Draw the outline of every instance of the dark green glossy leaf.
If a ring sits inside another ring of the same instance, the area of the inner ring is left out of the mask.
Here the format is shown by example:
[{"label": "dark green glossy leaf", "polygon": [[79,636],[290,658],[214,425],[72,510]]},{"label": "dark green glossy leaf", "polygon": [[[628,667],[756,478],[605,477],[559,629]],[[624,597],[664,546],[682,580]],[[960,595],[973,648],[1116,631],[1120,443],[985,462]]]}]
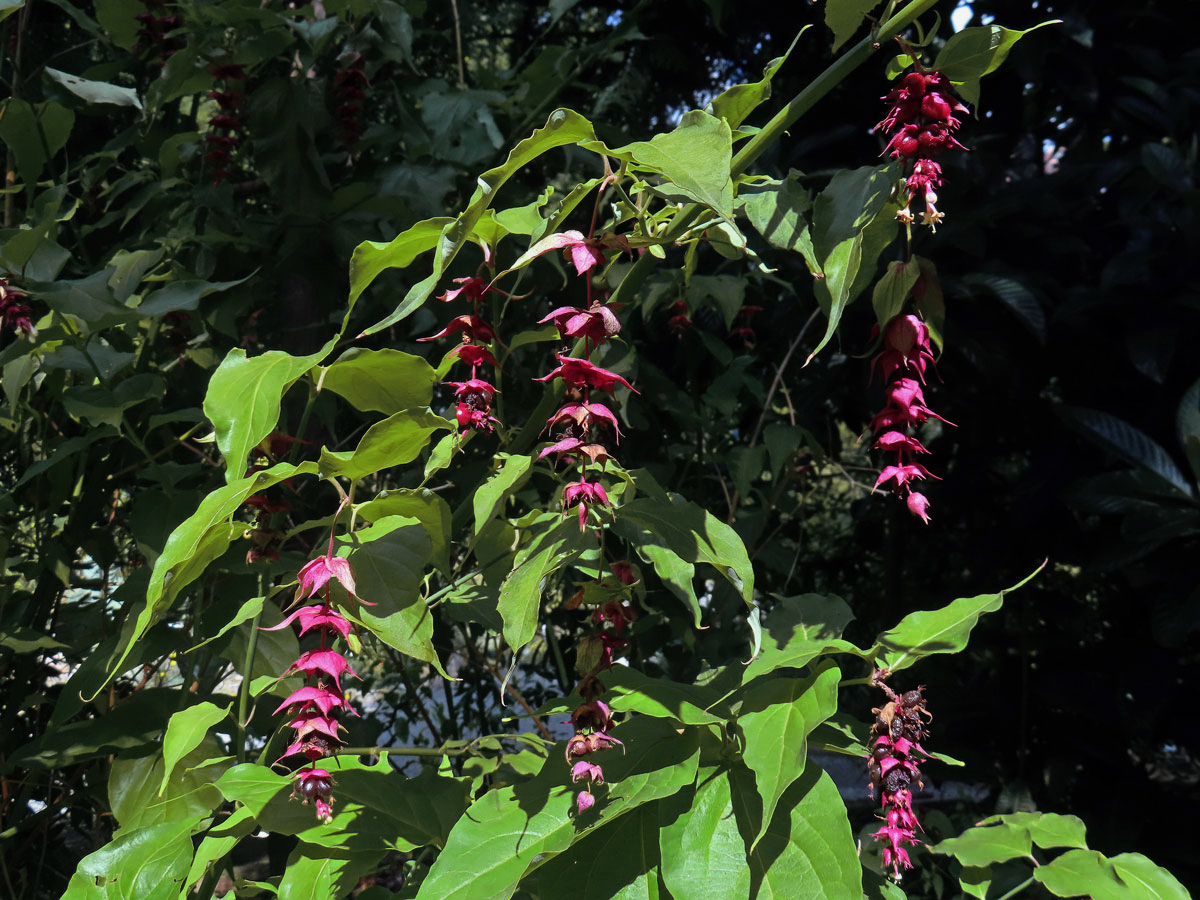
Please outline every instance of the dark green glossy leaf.
[{"label": "dark green glossy leaf", "polygon": [[1049,24],[1059,24],[1061,20],[1051,20],[1025,30],[1013,30],[994,24],[965,28],[952,36],[940,50],[933,64],[932,69],[943,73],[959,90],[964,99],[971,103],[978,102],[979,93],[978,82],[981,77],[994,71],[1001,65],[1016,42],[1030,32]]},{"label": "dark green glossy leaf", "polygon": [[907,262],[895,262],[889,263],[885,274],[878,282],[872,296],[872,303],[876,314],[876,318],[881,328],[896,315],[900,313],[914,285],[921,274],[919,262],[915,257]]},{"label": "dark green glossy leaf", "polygon": [[202,742],[177,761],[177,772],[160,791],[164,773],[164,759],[159,751],[140,757],[118,756],[110,770],[107,787],[109,803],[115,817],[123,829],[141,828],[156,824],[207,815],[221,805],[221,795],[212,784],[228,767],[228,761],[220,761],[221,748],[214,737],[202,737]]},{"label": "dark green glossy leaf", "polygon": [[802,187],[797,178],[790,176],[786,180],[762,184],[743,185],[739,190],[738,200],[754,227],[773,247],[800,253],[801,241],[810,243],[809,226],[805,214],[811,209],[812,201],[807,190]]},{"label": "dark green glossy leaf", "polygon": [[1144,468],[1186,495],[1192,496],[1192,488],[1188,480],[1178,468],[1164,448],[1144,433],[1121,419],[1107,412],[1079,407],[1060,406],[1058,411],[1064,419],[1084,432],[1088,437],[1132,464]]},{"label": "dark green glossy leaf", "polygon": [[449,572],[449,552],[451,512],[446,501],[436,494],[426,489],[382,491],[376,498],[358,507],[358,515],[370,523],[388,516],[398,515],[418,519],[430,538],[433,563],[444,572]]}]

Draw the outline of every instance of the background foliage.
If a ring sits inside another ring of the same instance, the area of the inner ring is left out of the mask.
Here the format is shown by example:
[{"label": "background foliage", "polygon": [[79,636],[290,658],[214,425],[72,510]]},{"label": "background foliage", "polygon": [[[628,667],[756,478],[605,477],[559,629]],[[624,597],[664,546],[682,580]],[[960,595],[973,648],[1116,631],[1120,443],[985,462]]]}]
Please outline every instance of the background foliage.
[{"label": "background foliage", "polygon": [[[430,303],[352,343],[427,358],[371,357],[384,387],[366,389],[355,359],[325,356],[352,299],[345,340],[386,319],[430,271],[428,254],[410,269],[375,272],[354,248],[435,221],[387,258],[408,261],[470,203],[477,181],[559,106],[578,110],[610,149],[650,139],[733,83],[754,82],[812,20],[750,124],[759,124],[834,59],[818,8],[786,16],[770,3],[408,3],[356,0],[292,9],[249,2],[175,3],[159,44],[138,33],[141,2],[3,4],[7,172],[0,267],[31,296],[37,340],[4,334],[2,675],[4,892],[13,897],[60,896],[74,872],[104,877],[107,853],[211,890],[226,852],[250,883],[276,878],[281,896],[323,896],[377,865],[287,796],[284,777],[246,764],[277,727],[266,701],[238,731],[239,681],[264,690],[298,652],[291,632],[254,632],[280,619],[270,586],[287,584],[320,541],[339,498],[326,483],[273,469],[271,528],[288,534],[278,562],[245,562],[253,516],[232,512],[262,485],[237,481],[257,441],[235,421],[238,400],[266,384],[283,394],[278,430],[303,438],[273,455],[302,467],[349,465],[369,425],[397,409],[449,407],[438,352],[415,342],[458,313]],[[686,290],[677,249],[621,312],[641,394],[624,399],[621,457],[644,495],[676,490],[738,533],[762,598],[837,594],[852,613],[822,612],[858,648],[909,614],[1018,583],[1047,555],[1049,567],[975,627],[968,649],[914,668],[936,714],[933,748],[967,763],[963,770],[930,764],[931,780],[962,779],[977,790],[930,806],[924,820],[937,853],[921,855],[909,896],[952,896],[975,869],[994,863],[993,896],[1030,874],[1023,853],[1128,876],[1141,852],[1189,885],[1200,884],[1190,840],[1200,742],[1185,674],[1196,659],[1200,383],[1189,345],[1199,313],[1185,264],[1195,251],[1197,51],[1179,52],[1169,37],[1189,16],[1185,3],[976,3],[972,22],[1023,28],[1057,17],[986,79],[942,198],[949,222],[916,249],[937,262],[948,307],[936,407],[954,423],[930,445],[943,465],[928,529],[868,490],[873,464],[856,438],[880,401],[865,372],[873,310],[852,304],[834,341],[802,370],[824,331],[803,259],[746,230],[774,274],[752,273],[709,236]],[[534,322],[581,290],[553,255],[522,271],[516,290],[532,297],[493,308],[509,345],[497,415],[510,426],[511,482],[491,483],[495,445],[477,435],[445,471],[425,447],[447,433],[439,415],[412,421],[362,469],[362,519],[419,518],[354,551],[360,579],[397,598],[457,586],[420,622],[387,643],[367,641],[356,662],[374,706],[351,725],[350,744],[407,748],[380,762],[347,754],[337,780],[353,830],[392,847],[375,897],[430,878],[426,891],[491,896],[524,873],[475,869],[473,853],[511,825],[499,797],[548,797],[525,860],[574,837],[563,771],[542,769],[542,742],[504,738],[561,723],[580,616],[548,603],[549,642],[531,630],[505,707],[496,693],[512,662],[499,603],[513,538],[553,496],[550,472],[515,470],[533,447],[552,336]],[[865,803],[833,816],[838,790],[816,765],[786,774],[771,798],[792,816],[782,828],[750,808],[768,798],[721,744],[680,742],[667,724],[707,709],[672,696],[668,718],[634,705],[655,692],[628,670],[628,755],[605,765],[629,804],[521,885],[532,896],[616,895],[614,858],[643,858],[642,892],[697,883],[711,896],[782,890],[805,866],[791,857],[799,822],[849,840],[873,821]],[[658,590],[629,657],[644,673],[691,688],[711,661],[746,660],[752,636],[734,588],[705,568]],[[847,76],[755,168],[818,193],[835,170],[875,164],[886,51]],[[559,199],[602,173],[593,154],[569,145],[508,174],[508,264],[524,246],[547,184]],[[246,118],[229,176],[215,176],[201,136],[214,133],[213,61],[245,65]],[[758,869],[697,871],[691,831],[701,821],[719,843],[762,833]],[[337,81],[360,55],[369,80],[357,155],[347,153]],[[457,828],[458,810],[486,784],[495,815],[479,835]],[[156,875],[141,884],[75,886],[76,895],[151,897],[171,882]],[[848,686],[834,703],[862,725],[879,694]],[[171,532],[217,490],[222,509],[168,546]],[[473,273],[479,252],[469,246],[436,285]],[[751,338],[731,333],[741,307],[759,306]],[[193,841],[197,824],[222,804],[234,813]],[[681,298],[692,326],[679,335],[667,323]],[[393,759],[412,777],[379,794]],[[1034,809],[1081,816],[1076,822],[1019,818]],[[858,861],[837,857],[814,868],[857,873]],[[167,581],[160,559],[175,552],[185,565]],[[563,227],[586,229],[586,200]],[[479,565],[478,591],[454,579]],[[867,664],[838,656],[851,678]],[[273,836],[247,838],[257,819]],[[551,578],[548,598],[573,588]]]}]

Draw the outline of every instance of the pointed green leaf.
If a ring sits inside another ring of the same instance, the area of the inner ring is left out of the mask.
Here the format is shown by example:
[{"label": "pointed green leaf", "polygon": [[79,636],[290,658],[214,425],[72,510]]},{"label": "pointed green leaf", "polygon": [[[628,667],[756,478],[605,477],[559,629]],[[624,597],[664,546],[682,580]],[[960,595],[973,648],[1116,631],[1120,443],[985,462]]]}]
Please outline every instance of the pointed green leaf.
[{"label": "pointed green leaf", "polygon": [[1000,822],[993,825],[969,828],[957,837],[946,839],[930,847],[930,851],[953,856],[966,866],[987,866],[1008,860],[1029,857],[1032,851],[1032,839],[1028,827]]},{"label": "pointed green leaf", "polygon": [[808,237],[808,222],[804,215],[811,209],[812,203],[808,193],[792,175],[786,179],[765,184],[746,184],[739,189],[738,200],[754,227],[773,247],[799,252],[800,242]]},{"label": "pointed green leaf", "polygon": [[668,679],[651,677],[635,669],[620,665],[615,665],[605,672],[604,683],[611,695],[608,700],[611,707],[617,712],[636,712],[660,718],[671,718],[688,725],[721,724],[727,717],[708,710],[720,700],[720,695],[711,688],[674,682]]},{"label": "pointed green leaf", "polygon": [[437,377],[433,368],[421,357],[391,349],[372,350],[352,347],[330,365],[322,368],[318,381],[322,388],[330,390],[346,399],[359,410],[381,412],[390,415],[402,410],[429,406]]},{"label": "pointed green leaf", "polygon": [[472,500],[475,522],[475,531],[476,535],[483,527],[498,511],[502,511],[504,501],[521,487],[529,478],[532,459],[528,456],[498,453],[495,458],[500,466],[475,493]]},{"label": "pointed green leaf", "polygon": [[143,107],[135,89],[122,87],[108,83],[90,80],[46,66],[44,70],[47,76],[87,102],[95,104],[108,104],[122,106],[132,106],[138,109]]},{"label": "pointed green leaf", "polygon": [[1025,30],[1013,30],[994,24],[965,28],[952,36],[937,55],[932,69],[941,72],[958,87],[962,97],[972,104],[978,102],[979,91],[978,84],[980,78],[996,70],[1003,62],[1014,45],[1023,36],[1046,25],[1060,24],[1062,20],[1050,20]]},{"label": "pointed green leaf", "polygon": [[660,833],[661,869],[664,882],[674,900],[749,900],[751,876],[747,863],[746,845],[739,832],[733,810],[730,781],[725,771],[706,774],[702,769],[694,794],[685,791],[668,800],[660,801],[662,828]]},{"label": "pointed green leaf", "polygon": [[878,5],[879,0],[825,0],[825,21],[834,34],[833,50],[835,51],[857,31],[871,11]]},{"label": "pointed green leaf", "polygon": [[759,81],[751,83],[734,85],[726,89],[710,102],[706,112],[727,122],[731,129],[737,129],[751,113],[771,96],[771,81],[774,75],[789,57],[799,39],[811,25],[804,25],[783,56],[771,60],[764,69],[763,78]]},{"label": "pointed green leaf", "polygon": [[830,667],[809,679],[771,679],[756,683],[745,691],[738,723],[744,738],[743,761],[754,774],[757,789],[763,801],[763,813],[753,841],[755,846],[766,832],[782,795],[803,772],[807,753],[807,735],[837,710],[837,689],[842,674],[836,667]]},{"label": "pointed green leaf", "polygon": [[332,451],[322,447],[319,460],[320,474],[324,477],[335,475],[355,480],[394,466],[404,465],[416,459],[428,444],[432,434],[439,430],[453,430],[454,423],[427,410],[401,410],[371,426],[362,437],[357,448],[351,451]]},{"label": "pointed green leaf", "polygon": [[999,593],[958,599],[941,609],[913,613],[907,616],[895,627],[879,635],[873,651],[880,665],[894,672],[908,667],[928,655],[958,652],[965,647],[973,629],[982,615],[999,610],[1006,594],[1021,587],[1034,577],[1044,567],[1045,562],[1017,584]]},{"label": "pointed green leaf", "polygon": [[538,896],[582,900],[659,900],[657,868],[659,861],[658,824],[660,803],[656,802],[641,807],[606,827],[592,832],[536,871],[533,877]]},{"label": "pointed green leaf", "polygon": [[1190,900],[1190,895],[1178,879],[1163,867],[1158,866],[1142,854],[1134,853],[1123,853],[1111,858],[1111,862],[1120,878],[1130,887],[1134,895],[1151,900]]},{"label": "pointed green leaf", "polygon": [[877,283],[872,296],[872,302],[877,321],[881,328],[902,310],[905,302],[921,274],[919,261],[915,257],[905,262],[894,261],[888,264],[886,273]]},{"label": "pointed green leaf", "polygon": [[761,652],[746,669],[743,679],[745,683],[780,668],[800,668],[823,653],[834,652],[860,653],[859,649],[839,638],[843,629],[854,617],[844,600],[833,595],[806,594],[780,599],[763,623],[763,642]]},{"label": "pointed green leaf", "polygon": [[200,818],[192,818],[153,825],[143,828],[118,832],[113,841],[80,861],[77,872],[72,877],[63,900],[175,900],[179,895],[192,859],[193,849],[191,834]]},{"label": "pointed green leaf", "polygon": [[449,548],[451,525],[451,511],[446,501],[436,494],[426,489],[382,491],[377,497],[357,507],[358,515],[370,523],[388,516],[403,516],[418,519],[429,536],[431,542],[432,560],[443,572],[450,573]]},{"label": "pointed green leaf", "polygon": [[1111,861],[1098,852],[1093,850],[1073,849],[1033,870],[1033,878],[1044,886],[1052,894],[1062,897],[1081,897],[1086,895],[1096,900],[1143,900],[1147,896],[1123,881]]},{"label": "pointed green leaf", "polygon": [[590,545],[593,539],[589,533],[580,531],[574,519],[569,519],[540,534],[519,551],[514,561],[514,567],[502,584],[498,604],[498,611],[504,623],[503,634],[506,643],[515,651],[527,644],[536,633],[544,584],[547,577],[571,561]]},{"label": "pointed green leaf", "polygon": [[178,763],[203,742],[209,729],[224,720],[228,715],[229,707],[220,707],[210,702],[203,702],[173,714],[170,718],[163,741],[164,769],[159,789],[160,796],[164,793]]},{"label": "pointed green leaf", "polygon": [[693,110],[684,114],[679,126],[669,133],[656,135],[648,142],[636,142],[621,148],[616,152],[632,154],[637,163],[661,173],[687,196],[709,207],[727,219],[733,217],[733,186],[730,174],[732,159],[732,135],[729,123],[699,110]]}]

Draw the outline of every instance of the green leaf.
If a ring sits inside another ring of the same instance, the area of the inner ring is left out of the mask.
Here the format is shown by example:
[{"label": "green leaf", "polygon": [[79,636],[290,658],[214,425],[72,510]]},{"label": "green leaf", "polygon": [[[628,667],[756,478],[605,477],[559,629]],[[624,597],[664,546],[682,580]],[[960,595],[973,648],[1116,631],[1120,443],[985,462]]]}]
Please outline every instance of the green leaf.
[{"label": "green leaf", "polygon": [[812,200],[793,173],[787,179],[764,184],[749,184],[740,186],[738,200],[754,227],[773,247],[798,252],[802,241],[808,241],[808,223],[804,215],[812,208]]},{"label": "green leaf", "polygon": [[[199,307],[200,300],[210,295],[228,290],[241,284],[253,277],[253,273],[243,278],[225,282],[211,282],[192,278],[169,282],[149,296],[136,310],[141,316],[158,317],[174,311],[195,310]],[[114,274],[110,282],[117,281],[118,275]]]},{"label": "green leaf", "polygon": [[872,296],[872,302],[877,321],[882,329],[892,318],[900,313],[921,273],[919,261],[914,257],[906,262],[894,261],[888,264],[887,271],[877,284]]},{"label": "green leaf", "polygon": [[960,886],[966,895],[986,900],[987,892],[992,882],[992,870],[988,867],[963,866],[959,874]]},{"label": "green leaf", "polygon": [[[844,309],[873,276],[875,261],[879,253],[895,234],[895,222],[884,219],[867,240],[866,234],[887,204],[893,182],[893,167],[886,165],[839,171],[816,199],[813,209],[812,243],[814,259],[819,269],[814,285],[817,300],[828,319],[826,332],[810,356],[810,361],[832,338]],[[860,267],[866,265],[860,276]]]},{"label": "green leaf", "polygon": [[1185,495],[1192,496],[1191,485],[1163,447],[1141,431],[1119,418],[1103,411],[1077,407],[1059,406],[1059,413],[1066,421],[1082,431],[1091,439],[1128,462],[1152,473]]},{"label": "green leaf", "polygon": [[840,670],[832,666],[809,679],[772,679],[756,683],[745,691],[737,722],[744,738],[743,761],[754,774],[757,789],[763,801],[763,813],[751,847],[756,846],[766,832],[782,795],[803,772],[807,753],[807,735],[837,710],[837,691],[841,675]]},{"label": "green leaf", "polygon": [[187,820],[166,822],[138,829],[120,831],[109,844],[85,857],[72,877],[62,900],[175,900],[180,892],[191,862],[193,848],[191,834],[199,819],[193,818]]},{"label": "green leaf", "polygon": [[315,354],[303,357],[295,357],[283,351],[273,350],[252,358],[247,358],[244,349],[234,347],[211,376],[203,404],[204,413],[213,424],[219,449],[226,461],[226,481],[232,483],[244,476],[250,452],[275,429],[279,420],[282,397],[289,387],[316,363],[324,357],[332,346],[332,342]]},{"label": "green leaf", "polygon": [[47,76],[87,102],[99,104],[109,104],[123,106],[132,106],[140,110],[142,105],[135,90],[103,82],[95,81],[68,74],[47,66],[44,70]]},{"label": "green leaf", "polygon": [[1045,563],[1017,584],[996,594],[988,594],[956,600],[940,610],[915,612],[907,616],[895,627],[879,635],[872,651],[880,665],[894,672],[908,667],[928,655],[958,652],[966,646],[972,630],[982,615],[999,610],[1006,594],[1021,587],[1041,571]]},{"label": "green leaf", "polygon": [[1075,897],[1088,896],[1095,900],[1143,900],[1148,896],[1124,881],[1111,861],[1097,851],[1074,849],[1033,870],[1033,878],[1045,886],[1050,893],[1062,897]]},{"label": "green leaf", "polygon": [[426,489],[381,491],[376,498],[363,504],[357,508],[358,515],[370,523],[388,516],[402,516],[419,520],[430,538],[432,558],[435,565],[446,574],[450,572],[449,549],[451,526],[451,512],[447,503],[438,495]]},{"label": "green leaf", "polygon": [[1024,812],[1011,814],[991,816],[978,823],[981,827],[1001,822],[1011,825],[1028,829],[1035,845],[1044,849],[1064,847],[1086,849],[1086,826],[1079,817],[1037,812]]},{"label": "green leaf", "polygon": [[[413,243],[425,249],[435,249],[432,273],[410,289],[398,307],[384,319],[364,331],[364,335],[377,333],[412,313],[428,299],[452,260],[473,235],[476,224],[494,201],[496,192],[517,172],[546,152],[562,146],[595,140],[594,130],[587,119],[568,109],[557,109],[548,117],[546,125],[521,142],[512,150],[503,164],[483,173],[477,180],[477,186],[467,207],[458,217],[445,223],[431,246],[424,246],[429,240],[432,226],[428,226]],[[352,277],[351,298],[352,303],[381,270],[392,263],[381,263],[373,253]],[[402,256],[414,251],[407,244],[402,252]]]},{"label": "green leaf", "polygon": [[334,898],[348,897],[363,876],[375,869],[387,848],[358,852],[336,851],[336,855],[324,855],[328,852],[301,842],[291,851],[278,890],[278,900],[330,900]]},{"label": "green leaf", "polygon": [[[431,554],[431,542],[424,528],[418,523],[405,519],[406,524],[352,552],[348,558],[355,571],[358,594],[363,600],[377,605],[359,607],[357,617],[366,628],[390,646],[412,657],[429,663],[444,675],[440,661],[433,647],[433,617],[419,591]],[[386,524],[389,519],[380,519],[377,525]]]},{"label": "green leaf", "polygon": [[54,101],[34,107],[22,99],[8,98],[0,109],[0,138],[15,155],[18,170],[27,192],[31,195],[49,158],[53,157],[64,144],[74,122],[74,113]]},{"label": "green leaf", "polygon": [[430,437],[435,431],[454,428],[454,423],[427,410],[402,410],[371,426],[363,436],[356,450],[337,452],[322,448],[319,460],[321,477],[335,475],[355,480],[394,466],[404,465],[416,459],[428,444]]},{"label": "green leaf", "polygon": [[160,792],[165,766],[162,754],[157,752],[131,759],[123,754],[114,761],[109,773],[107,787],[109,802],[114,816],[124,829],[141,828],[156,824],[209,814],[221,804],[221,796],[212,784],[229,766],[218,757],[222,750],[214,737],[202,736],[201,742],[176,762],[183,764]]},{"label": "green leaf", "polygon": [[1151,900],[1190,900],[1190,895],[1183,885],[1165,868],[1158,866],[1145,856],[1137,853],[1121,853],[1110,860],[1118,875],[1130,888],[1134,895]]},{"label": "green leaf", "polygon": [[660,801],[662,827],[659,835],[662,879],[674,900],[749,900],[751,876],[748,866],[746,846],[739,832],[733,810],[730,781],[725,771],[707,774],[702,771],[694,794],[685,790],[669,800]]},{"label": "green leaf", "polygon": [[[783,795],[764,836],[750,856],[751,896],[759,900],[793,900],[798,897],[819,897],[823,900],[862,900],[862,871],[845,806],[831,778],[810,760],[798,778]],[[739,830],[748,845],[761,819],[760,802],[751,773],[742,767],[731,772],[732,802]]]},{"label": "green leaf", "polygon": [[741,539],[733,529],[699,506],[673,496],[668,502],[647,498],[639,498],[621,506],[614,529],[638,548],[638,552],[653,565],[668,588],[692,608],[696,625],[700,624],[700,608],[691,583],[695,563],[711,564],[725,577],[748,605],[753,601],[754,572]]},{"label": "green leaf", "polygon": [[434,369],[421,357],[390,349],[372,350],[352,347],[329,366],[322,368],[318,381],[322,388],[328,389],[341,396],[361,411],[377,411],[390,415],[398,411],[418,407],[428,407],[432,397],[433,386],[437,379]]},{"label": "green leaf", "polygon": [[987,866],[1012,859],[1029,857],[1032,851],[1032,839],[1028,828],[1006,823],[1001,823],[988,826],[969,828],[958,837],[946,839],[930,847],[931,851],[942,854],[952,855],[965,866]]},{"label": "green leaf", "polygon": [[503,636],[509,647],[516,651],[529,642],[536,633],[544,584],[548,576],[570,562],[591,544],[592,536],[587,532],[580,531],[574,519],[566,519],[538,535],[517,553],[512,570],[502,583],[498,604],[498,611],[504,623]]},{"label": "green leaf", "polygon": [[1025,35],[1046,25],[1060,24],[1062,20],[1050,20],[1025,30],[1012,30],[995,24],[965,28],[952,36],[938,54],[931,69],[941,72],[958,87],[963,98],[972,103],[978,102],[978,82],[981,77],[994,71],[1001,65],[1016,42]]},{"label": "green leaf", "polygon": [[504,501],[523,486],[529,477],[532,460],[530,456],[499,453],[494,457],[500,466],[475,493],[472,500],[475,523],[475,533],[478,534],[485,524],[502,509]]},{"label": "green leaf", "polygon": [[656,135],[648,142],[634,142],[614,152],[632,154],[637,163],[660,173],[685,195],[709,207],[726,219],[733,218],[733,185],[730,173],[732,161],[732,134],[729,123],[699,110],[693,110],[684,114],[679,125],[669,133]]},{"label": "green leaf", "polygon": [[578,821],[572,817],[575,791],[570,786],[569,769],[560,752],[552,752],[535,779],[489,792],[473,803],[453,829],[441,854],[418,891],[417,900],[508,900],[523,876],[589,833],[651,801],[670,796],[695,779],[699,754],[698,734],[690,728],[681,735],[668,723],[652,719],[635,719],[614,729],[613,736],[624,743],[626,754],[609,752],[602,758],[608,784],[596,788],[597,805]]},{"label": "green leaf", "polygon": [[825,9],[825,21],[834,34],[833,50],[835,51],[851,37],[859,28],[868,14],[878,5],[878,0],[826,0]]},{"label": "green leaf", "polygon": [[757,82],[734,85],[726,89],[710,102],[705,111],[710,114],[727,122],[731,129],[737,129],[751,113],[771,96],[771,80],[790,55],[799,39],[811,25],[804,25],[784,55],[770,61],[764,69],[762,79]]},{"label": "green leaf", "polygon": [[0,0],[0,22],[2,22],[12,14],[18,12],[25,4],[25,0]]},{"label": "green leaf", "polygon": [[689,725],[722,724],[727,717],[707,711],[721,698],[714,690],[696,685],[689,685],[663,678],[651,677],[637,670],[621,665],[615,665],[605,672],[604,683],[611,695],[607,701],[614,710],[620,712],[636,712],[659,718],[670,718]]},{"label": "green leaf", "polygon": [[159,789],[160,796],[164,793],[178,763],[199,746],[204,740],[210,728],[218,724],[228,716],[230,706],[220,707],[210,702],[203,702],[173,714],[169,721],[163,741],[164,769]]},{"label": "green leaf", "polygon": [[763,623],[763,643],[761,652],[746,668],[742,681],[747,682],[781,668],[800,668],[821,654],[831,652],[843,652],[860,653],[856,647],[839,638],[844,628],[854,617],[844,601],[834,595],[805,594],[779,599]]},{"label": "green leaf", "polygon": [[546,898],[572,898],[576,900],[658,900],[659,828],[659,802],[644,805],[605,828],[590,833],[567,851],[553,858],[535,873],[534,880],[538,896]]}]

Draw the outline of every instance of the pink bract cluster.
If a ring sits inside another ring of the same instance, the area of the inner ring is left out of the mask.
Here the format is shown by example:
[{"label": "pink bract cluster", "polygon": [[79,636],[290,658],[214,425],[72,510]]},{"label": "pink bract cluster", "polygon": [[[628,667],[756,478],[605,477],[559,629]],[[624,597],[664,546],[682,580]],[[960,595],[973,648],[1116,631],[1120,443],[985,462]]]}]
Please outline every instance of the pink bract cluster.
[{"label": "pink bract cluster", "polygon": [[937,209],[937,192],[943,184],[941,165],[934,160],[946,150],[952,148],[966,149],[952,136],[961,123],[952,114],[968,110],[953,94],[949,80],[939,72],[912,72],[904,77],[899,86],[888,93],[883,99],[893,104],[888,113],[874,128],[892,135],[884,152],[904,162],[906,173],[906,202],[896,217],[907,226],[917,221],[910,208],[914,201],[924,204],[920,222],[934,229],[943,219],[945,214]]},{"label": "pink bract cluster", "polygon": [[428,341],[459,334],[462,342],[451,352],[462,362],[470,366],[470,378],[463,382],[445,382],[455,389],[456,419],[462,429],[491,432],[498,421],[491,413],[493,398],[498,391],[496,387],[477,375],[479,367],[485,363],[494,367],[499,367],[490,347],[498,340],[492,325],[480,316],[480,304],[485,294],[494,293],[506,297],[510,295],[493,287],[480,276],[453,279],[459,287],[445,291],[439,298],[447,303],[461,298],[473,304],[471,314],[456,316],[440,333],[418,340]]},{"label": "pink bract cluster", "polygon": [[208,148],[204,158],[212,167],[211,172],[214,188],[234,174],[233,154],[240,140],[239,132],[243,123],[238,114],[245,101],[245,95],[243,89],[246,76],[243,64],[217,63],[209,67],[210,73],[220,87],[208,92],[208,97],[216,101],[220,111],[209,120],[210,131],[203,139]]},{"label": "pink bract cluster", "polygon": [[284,676],[297,672],[304,676],[305,684],[288,696],[274,714],[287,710],[291,719],[286,726],[294,731],[291,743],[276,762],[297,755],[305,757],[309,765],[295,774],[296,783],[292,797],[299,796],[304,804],[313,802],[318,820],[326,822],[332,819],[333,779],[327,770],[315,767],[316,760],[333,755],[341,744],[339,719],[344,714],[358,715],[345,698],[340,678],[347,674],[358,677],[343,654],[330,647],[339,636],[345,642],[349,637],[353,625],[333,606],[330,594],[330,581],[338,581],[351,597],[355,597],[355,577],[348,560],[332,556],[332,547],[327,555],[311,561],[300,570],[295,602],[322,596],[322,603],[298,608],[277,625],[265,630],[278,630],[297,623],[301,637],[311,631],[319,634],[319,646],[306,651],[284,672]]},{"label": "pink bract cluster", "polygon": [[10,284],[6,278],[0,277],[0,322],[9,327],[18,335],[31,340],[37,337],[37,331],[32,322],[32,311],[27,302],[28,296],[25,292]]},{"label": "pink bract cluster", "polygon": [[139,54],[144,50],[151,50],[157,58],[151,64],[156,68],[161,68],[166,61],[185,45],[178,37],[168,37],[169,33],[180,26],[182,20],[178,14],[162,15],[167,5],[166,0],[140,0],[147,10],[134,15],[139,27],[136,33],[137,41],[132,49],[135,54]]},{"label": "pink bract cluster", "polygon": [[[623,596],[627,588],[638,580],[636,569],[627,562],[615,562],[610,566],[614,577],[601,580],[597,585],[599,589],[610,593],[610,598],[592,611],[591,618],[596,628],[595,632],[582,640],[577,650],[576,668],[581,678],[575,690],[584,701],[574,711],[568,722],[575,728],[575,734],[566,745],[566,760],[572,765],[571,776],[574,783],[587,782],[587,787],[576,796],[577,811],[583,813],[596,803],[592,788],[605,782],[602,767],[589,759],[593,754],[622,744],[608,733],[613,725],[612,712],[608,704],[598,699],[606,689],[598,674],[612,667],[614,655],[628,646],[622,632],[636,619],[636,612]],[[576,607],[585,592],[582,588],[568,604],[568,608]]]},{"label": "pink bract cluster", "polygon": [[365,89],[370,84],[365,72],[363,54],[351,51],[344,59],[346,64],[334,75],[335,96],[338,105],[335,111],[340,127],[340,139],[343,149],[353,158],[357,152],[358,145],[364,130],[362,118]]},{"label": "pink bract cluster", "polygon": [[874,448],[891,455],[892,462],[884,467],[875,484],[875,489],[884,488],[905,499],[910,512],[928,523],[928,499],[921,493],[912,489],[912,483],[927,478],[937,478],[922,465],[913,461],[916,455],[929,453],[911,432],[932,417],[952,425],[926,406],[922,390],[925,370],[933,360],[928,328],[915,314],[904,314],[893,317],[883,329],[883,350],[872,360],[872,370],[878,368],[886,382],[887,404],[871,421],[869,427],[876,437]]},{"label": "pink bract cluster", "polygon": [[879,790],[883,823],[873,837],[881,843],[884,868],[891,868],[893,878],[900,880],[901,870],[913,867],[906,847],[918,844],[917,831],[921,828],[912,807],[913,789],[923,787],[919,765],[928,755],[919,742],[929,736],[925,724],[932,718],[924,706],[923,687],[898,695],[879,680],[875,684],[886,692],[890,701],[881,708],[871,710],[876,716],[872,731],[873,738],[868,769],[872,792]]}]

